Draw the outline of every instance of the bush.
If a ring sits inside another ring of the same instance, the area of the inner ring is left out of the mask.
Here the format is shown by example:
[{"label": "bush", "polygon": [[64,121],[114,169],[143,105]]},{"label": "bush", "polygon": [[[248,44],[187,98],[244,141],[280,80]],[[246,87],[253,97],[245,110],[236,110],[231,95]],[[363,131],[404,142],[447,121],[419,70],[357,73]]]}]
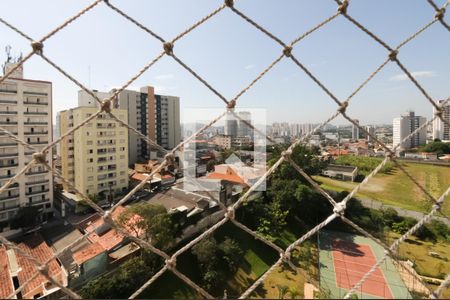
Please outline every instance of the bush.
[{"label": "bush", "polygon": [[[358,167],[358,173],[366,176],[376,168],[380,164],[383,159],[381,158],[369,157],[349,155],[341,156],[335,159],[335,164],[348,165]],[[382,173],[386,173],[390,172],[393,168],[393,162],[387,162],[384,167],[379,171]]]},{"label": "bush", "polygon": [[392,228],[393,231],[397,233],[402,234],[406,233],[409,229],[417,223],[417,222],[415,219],[407,217],[405,217],[401,222],[393,223]]}]

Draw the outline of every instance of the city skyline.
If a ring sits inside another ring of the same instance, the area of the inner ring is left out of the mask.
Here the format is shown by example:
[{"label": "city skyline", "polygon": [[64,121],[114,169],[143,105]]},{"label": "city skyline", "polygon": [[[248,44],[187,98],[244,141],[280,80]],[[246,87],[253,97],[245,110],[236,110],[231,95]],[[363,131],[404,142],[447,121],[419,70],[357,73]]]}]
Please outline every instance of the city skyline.
[{"label": "city skyline", "polygon": [[[63,67],[89,88],[101,90],[109,90],[122,84],[162,50],[159,42],[120,18],[101,4],[83,17],[83,21],[55,36],[45,48],[46,54],[57,62],[64,61]],[[225,11],[196,31],[177,45],[174,50],[191,67],[227,98],[232,98],[277,57],[281,50],[276,43],[256,32],[241,20],[229,24],[224,22],[229,13]],[[387,52],[342,19],[336,19],[294,48],[294,53],[339,99],[345,99],[387,56]],[[336,106],[298,67],[284,59],[247,93],[243,95],[238,105],[269,110],[268,123],[280,120],[302,123],[322,122],[336,110]],[[397,66],[389,64],[353,100],[348,112],[351,117],[368,124],[389,123],[396,116],[409,109],[429,118],[432,114],[427,99],[407,79]],[[398,53],[405,65],[436,101],[447,98],[445,79],[449,77],[449,62],[436,59],[449,51],[450,41],[441,38],[444,29],[437,25],[414,40],[414,47],[406,46]],[[275,1],[263,1],[259,11],[250,10],[250,4],[237,2],[237,6],[245,12],[251,11],[251,15],[266,28],[287,42],[293,39],[335,11],[335,3],[286,1],[287,9],[278,9]],[[156,93],[175,95],[181,98],[181,110],[187,107],[224,107],[219,99],[191,75],[168,58],[164,58],[127,89],[134,90],[147,85],[155,86]],[[371,2],[363,5],[356,2],[351,7],[352,13],[365,19],[369,28],[393,47],[413,32],[412,28],[419,28],[428,22],[432,10],[426,3],[408,2],[408,14],[394,14],[395,9],[384,11],[384,19],[377,19],[376,14],[385,3],[398,9],[408,1],[383,2],[379,5]],[[185,3],[178,4],[156,1],[152,3],[153,18],[145,17],[145,10],[150,4],[143,2],[138,6],[120,2],[120,7],[166,38],[175,36],[194,19],[203,16],[223,1],[199,1],[195,8]],[[88,2],[45,5],[45,3],[21,5],[22,1],[15,1],[5,13],[5,20],[17,20],[16,25],[37,38]],[[41,78],[54,82],[54,113],[75,106],[78,88],[37,57],[33,57],[26,65],[26,78]],[[11,44],[14,56],[29,51],[29,43],[3,25],[0,29],[2,37],[0,49]],[[53,18],[32,24],[30,16],[48,8],[59,13]],[[242,54],[232,62],[223,64],[218,53],[235,51],[237,44]],[[183,15],[166,22],[156,12],[176,11],[183,10]],[[211,39],[211,32],[221,32],[206,49],[198,49],[197,45]],[[281,22],[270,21],[272,16],[283,17]],[[5,54],[0,51],[0,61],[5,61]],[[346,123],[340,116],[335,123]],[[209,56],[208,64],[200,57]],[[83,39],[90,39],[84,48]],[[342,32],[347,38],[337,38]],[[390,27],[396,27],[395,33],[391,32]],[[122,43],[113,43],[118,37]],[[289,105],[292,109],[282,110]],[[440,47],[427,47],[434,44]],[[62,35],[66,39],[61,43]],[[14,9],[19,6],[25,9]]]}]

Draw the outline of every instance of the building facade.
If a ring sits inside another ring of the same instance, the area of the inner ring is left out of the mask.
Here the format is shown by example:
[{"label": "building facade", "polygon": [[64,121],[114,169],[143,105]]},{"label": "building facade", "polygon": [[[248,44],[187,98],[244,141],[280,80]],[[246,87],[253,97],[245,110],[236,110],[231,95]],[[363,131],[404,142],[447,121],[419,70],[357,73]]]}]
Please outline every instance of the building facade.
[{"label": "building facade", "polygon": [[[438,139],[445,142],[450,142],[450,126],[442,121],[440,118],[436,118],[433,122],[432,134],[433,140]],[[450,122],[450,103],[447,103],[443,108],[443,118],[448,122]],[[438,105],[442,105],[444,102],[444,100],[440,100],[439,102],[438,100]],[[433,109],[433,114],[437,112]]]},{"label": "building facade", "polygon": [[[166,149],[173,149],[181,140],[180,115],[180,97],[159,95],[154,93],[154,88],[150,86],[144,86],[139,91],[129,90],[122,90],[113,101],[113,107],[126,110],[128,115],[128,119],[129,125],[148,138]],[[130,130],[128,134],[128,141],[129,155],[128,159],[130,166],[136,163],[145,161],[154,157],[150,157],[153,149],[148,143],[137,134]],[[79,91],[78,102],[80,106],[99,107],[98,102],[93,99],[91,95],[84,91]],[[101,99],[109,98],[117,91],[113,89],[109,92],[105,92],[93,91]]]},{"label": "building facade", "polygon": [[[113,196],[127,190],[128,186],[128,131],[125,127],[118,126],[117,122],[105,113],[101,114],[77,130],[61,141],[61,167],[63,177],[74,183],[75,187],[79,190],[88,195]],[[99,110],[95,107],[80,107],[60,112],[60,133],[64,134],[71,129],[77,126],[87,118],[94,114]],[[112,109],[112,113],[123,122],[128,122],[128,115],[126,110],[118,109]],[[64,189],[68,191],[72,190],[65,184]]]},{"label": "building facade", "polygon": [[[360,136],[360,132],[359,127],[354,124],[352,124],[352,140],[358,140]],[[355,120],[356,123],[359,124],[359,120]]]},{"label": "building facade", "polygon": [[[52,141],[52,82],[33,80],[23,78],[23,70],[21,66],[13,74],[0,84],[0,128],[8,131],[29,144],[39,151]],[[53,176],[44,166],[33,166],[15,183],[9,186],[0,196],[0,222],[7,222],[15,216],[19,207],[30,206],[35,206],[45,213],[52,211],[53,199]],[[0,186],[4,185],[7,181],[19,172],[32,160],[32,155],[35,151],[16,143],[0,130]],[[16,63],[6,62],[4,73],[8,72]],[[48,164],[52,165],[51,150],[46,155]]]},{"label": "building facade", "polygon": [[398,149],[403,150],[409,149],[417,147],[426,143],[426,135],[427,137],[426,127],[422,128],[419,132],[415,134],[410,138],[403,142],[402,141],[409,135],[425,123],[426,123],[426,117],[416,116],[414,111],[409,111],[403,115],[393,120],[393,146],[400,145]]},{"label": "building facade", "polygon": [[371,136],[375,136],[375,127],[371,125],[367,125],[366,127],[365,125],[365,130],[370,134],[365,134],[366,136],[367,141],[369,142],[373,142],[373,137]]}]

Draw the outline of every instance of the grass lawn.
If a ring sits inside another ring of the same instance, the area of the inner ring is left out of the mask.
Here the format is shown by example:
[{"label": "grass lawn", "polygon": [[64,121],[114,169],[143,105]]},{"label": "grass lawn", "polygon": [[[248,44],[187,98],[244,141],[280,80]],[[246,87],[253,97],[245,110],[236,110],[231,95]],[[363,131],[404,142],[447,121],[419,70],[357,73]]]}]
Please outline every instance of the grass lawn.
[{"label": "grass lawn", "polygon": [[[436,243],[419,240],[415,237],[411,237],[404,242],[400,244],[398,255],[404,259],[408,259],[414,262],[414,269],[421,275],[436,278],[442,277],[442,274],[450,274],[450,263],[448,259],[448,255],[450,252],[450,243]],[[441,296],[443,299],[450,299],[450,290],[448,287]],[[395,233],[390,233],[388,238],[393,241],[401,236]],[[438,285],[428,283],[427,284],[431,291],[437,289]],[[438,253],[441,258],[432,257],[427,253],[434,252]]]},{"label": "grass lawn", "polygon": [[[450,262],[448,259],[448,255],[450,252],[450,244],[442,242],[429,242],[420,240],[413,236],[402,243],[400,245],[398,253],[400,257],[411,260],[415,264],[414,268],[420,275],[437,278],[441,277],[445,274],[450,274]],[[400,237],[400,235],[395,233],[390,233],[389,236],[392,241]],[[434,252],[438,253],[441,258],[432,257],[427,253]]]},{"label": "grass lawn", "polygon": [[[404,172],[396,168],[389,174],[378,174],[365,185],[357,195],[357,197],[376,200],[387,204],[396,206],[411,210],[425,212],[430,210],[431,204],[425,193],[418,188],[407,176]],[[450,186],[450,167],[428,165],[424,164],[402,163],[405,169],[425,188],[428,193],[437,198]],[[315,176],[314,179],[321,183],[322,188],[337,191],[351,191],[358,183],[340,181],[320,176]],[[450,214],[450,197],[447,197],[446,201],[443,206],[443,213]]]}]

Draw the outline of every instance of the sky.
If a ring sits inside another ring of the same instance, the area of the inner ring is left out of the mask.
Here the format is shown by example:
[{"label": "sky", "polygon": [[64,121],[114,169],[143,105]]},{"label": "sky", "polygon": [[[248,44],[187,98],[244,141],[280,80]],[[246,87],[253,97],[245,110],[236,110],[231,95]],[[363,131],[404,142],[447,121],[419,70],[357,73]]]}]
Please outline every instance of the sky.
[{"label": "sky", "polygon": [[[44,47],[45,54],[88,88],[106,91],[122,85],[162,51],[160,42],[101,3],[47,41]],[[174,44],[174,53],[228,99],[232,98],[282,53],[280,46],[227,8]],[[297,44],[293,51],[295,56],[340,99],[348,97],[387,57],[387,50],[381,46],[343,17],[340,16]],[[239,107],[266,109],[268,122],[320,123],[335,112],[336,104],[297,66],[289,58],[284,58],[237,101]],[[393,118],[411,109],[428,118],[432,117],[432,109],[427,100],[405,76],[395,63],[390,63],[351,101],[348,111],[349,115],[364,124],[392,123]],[[235,0],[235,7],[247,15],[287,44],[334,13],[338,7],[333,0]],[[398,44],[433,19],[435,11],[425,0],[352,0],[347,12],[392,47]],[[435,100],[447,98],[450,94],[450,34],[439,22],[430,28],[400,50],[398,57]],[[109,0],[168,41],[222,4],[216,0]],[[224,107],[224,103],[214,94],[170,57],[164,57],[128,87],[134,90],[146,85],[156,86],[156,93],[179,96],[182,109]],[[14,0],[0,10],[0,16],[35,39],[40,38],[93,1],[77,0]],[[24,65],[25,78],[53,81],[53,113],[76,106],[78,87],[36,55]],[[11,44],[13,55],[30,52],[30,42],[0,23],[0,63],[6,61],[4,47]],[[346,120],[339,118],[333,124],[345,124]],[[434,0],[441,6],[445,0]],[[444,19],[450,23],[450,13]]]}]

